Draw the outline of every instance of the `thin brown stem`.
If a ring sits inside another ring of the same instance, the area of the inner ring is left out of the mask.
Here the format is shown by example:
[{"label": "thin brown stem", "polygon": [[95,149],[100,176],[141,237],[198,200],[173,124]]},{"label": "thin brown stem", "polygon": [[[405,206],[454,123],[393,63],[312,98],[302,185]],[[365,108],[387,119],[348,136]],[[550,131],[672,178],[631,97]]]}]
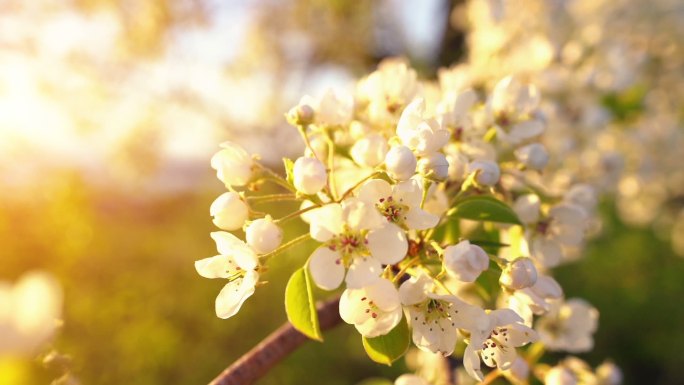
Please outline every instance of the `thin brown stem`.
[{"label": "thin brown stem", "polygon": [[[299,332],[288,322],[283,325],[272,333],[256,346],[231,365],[212,381],[209,385],[249,385],[254,383],[264,375],[279,362],[307,341],[307,337]],[[322,331],[329,330],[342,322],[339,313],[339,297],[321,304],[318,308],[319,324]]]}]

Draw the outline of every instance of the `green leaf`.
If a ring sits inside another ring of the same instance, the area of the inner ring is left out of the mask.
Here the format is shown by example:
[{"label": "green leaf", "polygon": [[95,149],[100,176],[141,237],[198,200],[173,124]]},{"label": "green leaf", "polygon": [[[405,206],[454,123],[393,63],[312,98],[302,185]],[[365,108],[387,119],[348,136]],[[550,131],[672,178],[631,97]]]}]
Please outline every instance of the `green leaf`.
[{"label": "green leaf", "polygon": [[286,174],[286,178],[287,182],[293,185],[294,181],[294,176],[293,171],[294,163],[291,159],[287,158],[283,158],[283,162]]},{"label": "green leaf", "polygon": [[386,335],[373,338],[362,338],[364,348],[369,357],[375,362],[391,366],[393,362],[403,356],[408,350],[410,343],[410,334],[407,322],[403,316],[401,322]]},{"label": "green leaf", "polygon": [[288,282],[285,291],[285,307],[287,316],[289,321],[296,329],[310,338],[319,341],[323,340],[319,325],[318,316],[313,295],[311,280],[307,267],[306,266],[299,269],[293,273]]},{"label": "green leaf", "polygon": [[449,215],[465,219],[515,224],[521,224],[521,223],[515,212],[506,204],[499,200],[491,196],[472,196],[466,198],[459,202],[449,211]]}]

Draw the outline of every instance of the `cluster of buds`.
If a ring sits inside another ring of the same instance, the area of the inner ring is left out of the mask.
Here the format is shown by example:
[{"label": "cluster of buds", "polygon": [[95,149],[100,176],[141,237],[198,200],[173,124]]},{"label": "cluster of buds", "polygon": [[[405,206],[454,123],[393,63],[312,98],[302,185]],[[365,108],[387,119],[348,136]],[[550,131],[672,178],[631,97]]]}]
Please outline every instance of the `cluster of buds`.
[{"label": "cluster of buds", "polygon": [[[307,96],[285,116],[297,129],[305,145],[304,155],[294,160],[284,159],[285,174],[270,170],[236,144],[224,143],[211,162],[228,191],[213,203],[210,212],[221,231],[211,233],[220,255],[195,262],[198,273],[205,277],[229,280],[215,302],[218,317],[232,317],[254,292],[269,257],[304,240],[316,246],[299,271],[311,278],[305,281],[324,290],[341,292],[339,311],[342,319],[356,328],[366,341],[378,338],[402,340],[402,332],[419,350],[442,356],[462,355],[464,369],[475,379],[484,380],[483,364],[504,373],[522,359],[537,360],[535,352],[545,345],[548,349],[576,352],[590,350],[598,316],[596,310],[582,300],[564,300],[563,289],[552,277],[552,268],[570,260],[581,251],[596,201],[592,188],[582,185],[572,186],[562,195],[549,193],[543,183],[548,176],[549,155],[541,141],[545,131],[538,89],[513,77],[501,79],[489,96],[468,88],[442,87],[440,93],[426,92],[427,84],[418,82],[415,71],[398,59],[384,61],[377,70],[359,82],[355,96],[330,91],[318,100]],[[254,208],[270,201],[268,208],[285,201],[298,202],[293,211],[277,219]],[[299,218],[310,230],[283,243],[282,222]],[[310,302],[311,287],[301,297],[286,301]],[[262,194],[264,183],[281,190],[274,194]],[[397,383],[418,383],[414,377],[402,377]],[[465,351],[455,349],[460,342],[467,344]],[[379,352],[388,357],[397,358],[392,351]]]}]

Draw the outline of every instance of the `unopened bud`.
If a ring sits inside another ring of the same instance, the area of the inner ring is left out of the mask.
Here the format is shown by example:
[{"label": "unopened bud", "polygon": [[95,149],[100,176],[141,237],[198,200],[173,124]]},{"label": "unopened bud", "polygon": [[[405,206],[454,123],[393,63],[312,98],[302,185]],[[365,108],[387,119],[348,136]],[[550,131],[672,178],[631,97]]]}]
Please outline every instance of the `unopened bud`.
[{"label": "unopened bud", "polygon": [[307,125],[313,123],[315,115],[314,108],[307,104],[299,104],[292,108],[287,112],[286,117],[287,121],[291,124],[297,126],[302,126]]},{"label": "unopened bud", "polygon": [[552,368],[548,371],[544,377],[544,385],[577,385],[577,380],[571,372],[566,368],[562,366],[557,366]]},{"label": "unopened bud", "polygon": [[537,271],[532,260],[526,257],[521,257],[516,259],[505,267],[500,277],[499,281],[501,285],[511,290],[520,290],[534,285],[537,280]]},{"label": "unopened bud", "polygon": [[417,163],[417,159],[411,150],[407,146],[399,145],[391,148],[385,158],[386,169],[392,178],[398,180],[409,180],[415,173]]},{"label": "unopened bud", "polygon": [[387,140],[382,135],[376,134],[369,134],[358,141],[353,145],[350,151],[350,154],[353,160],[359,165],[367,167],[374,167],[382,163],[388,151],[388,147]]},{"label": "unopened bud", "polygon": [[253,161],[250,155],[240,146],[231,142],[225,142],[220,145],[223,149],[212,156],[211,161],[211,165],[217,172],[217,176],[227,187],[236,186],[243,186],[247,184],[251,178],[253,173],[252,169]]},{"label": "unopened bud", "polygon": [[439,152],[435,152],[427,156],[423,157],[419,160],[417,165],[419,173],[427,178],[439,181],[443,181],[448,177],[449,163],[445,155]]},{"label": "unopened bud", "polygon": [[213,223],[221,229],[230,231],[240,229],[248,218],[248,208],[245,202],[241,200],[239,194],[232,192],[226,192],[218,197],[212,204],[210,208],[210,215],[213,216]]},{"label": "unopened bud", "polygon": [[500,177],[500,170],[498,164],[492,161],[486,160],[480,160],[471,162],[468,166],[468,173],[478,172],[478,173],[475,179],[477,183],[483,186],[491,186],[495,185],[498,181]]},{"label": "unopened bud", "polygon": [[294,179],[294,185],[296,189],[304,194],[310,195],[318,193],[325,185],[327,180],[327,175],[325,167],[318,159],[307,157],[300,157],[295,161],[293,169]]},{"label": "unopened bud", "polygon": [[258,254],[266,254],[276,249],[281,244],[283,236],[283,233],[279,226],[275,224],[270,216],[268,216],[262,219],[258,219],[250,223],[246,230],[246,240],[249,246]]},{"label": "unopened bud", "polygon": [[519,148],[515,150],[514,154],[518,160],[520,162],[528,168],[534,170],[542,170],[548,163],[549,159],[549,155],[545,147],[541,144],[537,143],[533,143]]},{"label": "unopened bud", "polygon": [[456,245],[447,247],[444,251],[444,259],[443,261],[446,272],[463,282],[474,282],[481,273],[489,268],[489,258],[486,252],[479,246],[470,244],[466,239]]}]

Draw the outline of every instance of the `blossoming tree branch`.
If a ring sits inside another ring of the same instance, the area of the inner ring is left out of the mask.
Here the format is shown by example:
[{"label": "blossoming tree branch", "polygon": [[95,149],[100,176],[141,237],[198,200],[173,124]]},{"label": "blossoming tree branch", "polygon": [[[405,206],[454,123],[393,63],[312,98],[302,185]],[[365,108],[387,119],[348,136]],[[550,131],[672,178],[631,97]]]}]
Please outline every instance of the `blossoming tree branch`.
[{"label": "blossoming tree branch", "polygon": [[[382,61],[377,70],[358,82],[354,96],[330,91],[319,100],[306,96],[285,115],[297,129],[306,148],[298,159],[284,159],[285,174],[270,169],[234,142],[224,142],[210,163],[228,190],[214,201],[209,210],[219,231],[211,233],[219,254],[195,262],[196,271],[203,277],[227,281],[215,300],[215,312],[220,319],[234,317],[260,284],[270,260],[310,239],[318,245],[302,266],[294,266],[283,297],[289,323],[219,377],[216,383],[231,383],[228,378],[246,365],[274,365],[265,355],[282,357],[304,341],[303,335],[322,342],[322,329],[333,326],[340,319],[356,329],[370,360],[389,365],[404,356],[412,345],[433,362],[444,363],[445,357],[458,356],[470,378],[486,383],[502,377],[514,384],[527,384],[533,376],[548,384],[574,384],[578,378],[593,378],[596,384],[615,385],[619,380],[619,370],[607,362],[595,371],[573,356],[553,367],[539,362],[545,350],[578,353],[591,350],[599,312],[582,298],[567,298],[552,272],[555,266],[574,260],[581,253],[598,201],[592,186],[571,182],[563,192],[548,185],[564,171],[547,169],[550,155],[543,143],[547,124],[539,110],[540,94],[534,86],[514,77],[503,78],[489,90],[465,86],[444,70],[439,85],[418,81],[416,72],[400,59]],[[401,375],[394,384],[433,384],[446,383],[419,367],[416,373]],[[299,203],[299,209],[279,217],[257,211],[254,206],[269,202],[270,207],[286,201]],[[324,306],[319,320],[313,286],[342,295]],[[310,231],[284,240],[283,226],[298,218],[308,224]],[[243,229],[244,240],[231,232]]]}]

